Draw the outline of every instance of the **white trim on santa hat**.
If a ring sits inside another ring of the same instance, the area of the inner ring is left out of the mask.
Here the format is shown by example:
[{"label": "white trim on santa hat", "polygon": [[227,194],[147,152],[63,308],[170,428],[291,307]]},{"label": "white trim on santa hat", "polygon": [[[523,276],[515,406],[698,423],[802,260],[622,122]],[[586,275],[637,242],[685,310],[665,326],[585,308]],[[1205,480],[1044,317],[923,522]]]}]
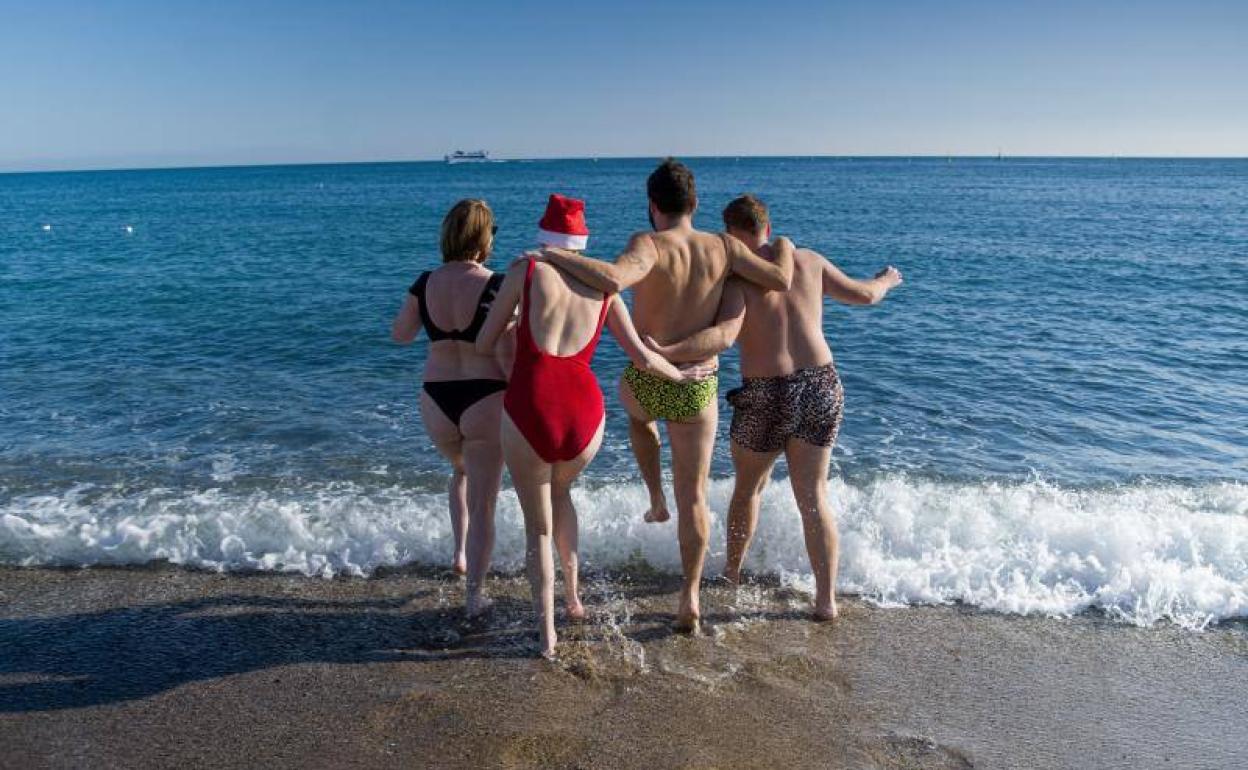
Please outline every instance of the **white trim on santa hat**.
[{"label": "white trim on santa hat", "polygon": [[577,235],[553,232],[539,227],[537,241],[543,245],[572,250],[584,250],[587,246],[589,235]]}]

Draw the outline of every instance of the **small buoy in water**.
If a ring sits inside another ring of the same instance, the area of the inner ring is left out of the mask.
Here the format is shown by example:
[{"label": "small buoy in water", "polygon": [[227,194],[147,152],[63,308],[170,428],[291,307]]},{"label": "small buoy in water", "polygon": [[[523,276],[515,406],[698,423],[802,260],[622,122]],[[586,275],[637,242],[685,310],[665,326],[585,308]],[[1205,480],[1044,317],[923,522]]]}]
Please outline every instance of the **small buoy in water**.
[{"label": "small buoy in water", "polygon": [[50,224],[46,224],[42,225],[42,230],[46,232],[51,231],[52,229],[52,225]]},{"label": "small buoy in water", "polygon": [[123,230],[128,234],[133,234],[134,230],[133,226],[126,224],[128,225],[124,225]]}]

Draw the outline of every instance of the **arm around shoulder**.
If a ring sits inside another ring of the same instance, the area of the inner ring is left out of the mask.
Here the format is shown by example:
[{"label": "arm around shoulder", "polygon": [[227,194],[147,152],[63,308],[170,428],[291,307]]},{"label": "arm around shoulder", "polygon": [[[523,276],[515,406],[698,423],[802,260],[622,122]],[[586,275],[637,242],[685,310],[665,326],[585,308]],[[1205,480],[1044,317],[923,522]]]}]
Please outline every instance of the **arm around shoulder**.
[{"label": "arm around shoulder", "polygon": [[647,233],[637,233],[631,238],[626,250],[617,257],[614,263],[608,262],[561,249],[550,248],[543,250],[543,255],[554,265],[565,270],[580,281],[604,293],[616,294],[638,282],[648,274],[657,259],[657,250]]},{"label": "arm around shoulder", "polygon": [[794,246],[788,238],[778,236],[772,244],[775,260],[769,261],[759,256],[733,235],[725,233],[723,237],[732,272],[742,278],[769,290],[786,291],[791,287],[794,263]]}]

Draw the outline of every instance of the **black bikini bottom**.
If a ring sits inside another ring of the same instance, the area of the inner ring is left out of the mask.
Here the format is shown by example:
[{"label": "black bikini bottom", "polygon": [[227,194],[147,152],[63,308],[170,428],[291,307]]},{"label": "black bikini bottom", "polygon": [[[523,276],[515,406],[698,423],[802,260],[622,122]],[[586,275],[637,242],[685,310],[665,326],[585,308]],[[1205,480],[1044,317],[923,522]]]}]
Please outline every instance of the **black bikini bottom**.
[{"label": "black bikini bottom", "polygon": [[425,391],[444,414],[458,427],[463,413],[470,407],[482,399],[494,393],[505,390],[507,385],[506,381],[490,379],[467,379],[451,381],[427,381],[423,385]]}]

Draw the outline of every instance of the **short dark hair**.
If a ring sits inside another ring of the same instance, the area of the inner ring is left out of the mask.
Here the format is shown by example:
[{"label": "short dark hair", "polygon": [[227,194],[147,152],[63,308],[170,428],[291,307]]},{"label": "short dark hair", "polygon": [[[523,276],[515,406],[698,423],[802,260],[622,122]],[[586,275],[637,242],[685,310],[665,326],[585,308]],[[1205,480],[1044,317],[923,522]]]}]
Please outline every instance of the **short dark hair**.
[{"label": "short dark hair", "polygon": [[769,214],[767,206],[758,198],[750,194],[744,194],[730,202],[723,211],[722,215],[725,226],[730,229],[739,229],[756,235],[764,232],[769,223]]},{"label": "short dark hair", "polygon": [[697,196],[693,173],[683,164],[669,156],[652,172],[647,181],[647,195],[661,213],[669,215],[681,215],[690,213],[696,208]]}]

